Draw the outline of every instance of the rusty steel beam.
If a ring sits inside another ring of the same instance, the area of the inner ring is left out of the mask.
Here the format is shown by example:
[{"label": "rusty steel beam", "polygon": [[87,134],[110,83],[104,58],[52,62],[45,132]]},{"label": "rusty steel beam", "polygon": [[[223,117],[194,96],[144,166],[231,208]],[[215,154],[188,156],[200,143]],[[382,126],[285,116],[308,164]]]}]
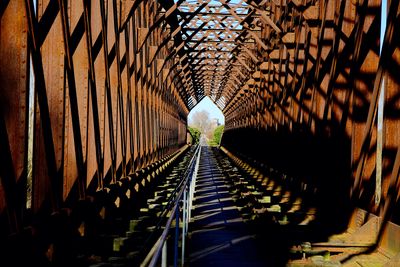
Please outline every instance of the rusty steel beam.
[{"label": "rusty steel beam", "polygon": [[[33,176],[32,211],[37,212],[45,207],[54,212],[69,201],[73,201],[76,193],[84,200],[88,188],[93,186],[100,191],[124,177],[174,152],[186,142],[186,117],[189,111],[184,96],[184,91],[179,92],[174,84],[178,81],[170,78],[175,76],[176,70],[170,61],[165,61],[171,51],[171,47],[166,45],[165,38],[173,33],[164,26],[164,32],[154,25],[147,38],[142,40],[144,49],[139,50],[136,42],[139,28],[147,28],[151,25],[148,20],[157,21],[161,7],[158,3],[155,9],[149,7],[155,3],[137,1],[133,4],[117,1],[99,2],[87,1],[38,1],[38,6],[27,0],[2,3],[1,10],[2,23],[1,40],[2,66],[7,60],[16,64],[12,72],[19,77],[7,76],[3,67],[1,73],[1,78],[4,85],[1,90],[5,107],[9,107],[6,113],[1,112],[2,135],[9,145],[4,147],[2,156],[8,167],[2,168],[0,193],[1,201],[1,215],[7,210],[10,233],[20,230],[21,215],[26,199],[26,191],[19,192],[19,182],[26,183],[27,153],[28,92],[35,92],[37,100],[30,111],[34,116],[35,134],[28,137],[33,139],[34,152],[32,162]],[[35,83],[29,90],[29,57],[31,56]],[[21,18],[13,22],[9,20],[13,12]],[[11,30],[16,34],[14,40],[7,35]],[[165,18],[158,21],[158,25],[167,23]],[[163,66],[157,67],[160,60],[164,62]],[[172,68],[167,74],[161,70]],[[156,70],[163,75],[154,75]],[[102,52],[104,57],[97,57]],[[143,12],[148,16],[141,16]],[[10,90],[7,86],[15,88]]]},{"label": "rusty steel beam", "polygon": [[[352,186],[347,192],[352,204],[368,209],[374,172],[382,170],[382,185],[381,194],[387,204],[397,203],[398,172],[399,122],[397,101],[399,94],[399,36],[395,29],[399,27],[399,8],[397,0],[390,1],[386,36],[379,38],[381,0],[349,1],[320,0],[316,1],[203,1],[199,4],[185,1],[40,1],[36,9],[32,0],[12,0],[3,2],[0,7],[1,26],[0,45],[1,75],[1,100],[0,127],[2,159],[6,164],[0,167],[0,214],[7,214],[8,232],[19,232],[23,219],[28,192],[21,190],[27,184],[28,170],[32,170],[32,214],[46,209],[50,213],[95,191],[104,192],[120,184],[122,180],[176,151],[186,143],[187,114],[208,95],[226,115],[224,139],[227,146],[234,146],[229,140],[247,141],[237,137],[244,132],[255,134],[252,141],[271,145],[281,162],[264,156],[277,164],[288,161],[288,166],[297,166],[307,179],[319,185],[326,175],[331,179],[346,176]],[[396,212],[387,207],[381,212],[379,206],[368,210],[382,217],[386,223]],[[298,167],[302,164],[311,164],[303,154],[329,168],[334,174],[318,172],[319,166]],[[378,98],[383,87],[385,96],[380,105],[383,111],[382,121],[376,126]],[[33,142],[33,155],[28,155],[28,140]],[[29,94],[34,94],[34,101],[29,111]],[[305,143],[310,145],[310,151],[294,151],[305,147]],[[318,141],[329,148],[325,151],[318,147]],[[28,125],[31,120],[35,129],[29,132]],[[383,52],[379,54],[379,43],[383,43]],[[331,144],[343,145],[342,151]],[[273,140],[266,140],[259,136],[267,136]],[[340,164],[335,163],[335,156],[340,159]],[[34,77],[34,86],[28,83]],[[377,150],[378,139],[382,143]],[[312,153],[323,153],[318,157]]]},{"label": "rusty steel beam", "polygon": [[[249,79],[257,77],[256,82],[250,87],[248,82],[243,83],[235,93],[231,95],[231,90],[224,90],[228,100],[223,108],[226,119],[224,138],[234,140],[243,140],[241,133],[248,129],[269,133],[290,133],[295,139],[305,135],[315,139],[330,139],[343,145],[342,155],[337,161],[346,163],[348,170],[342,174],[351,178],[343,198],[352,197],[351,204],[362,207],[381,217],[383,224],[395,219],[397,224],[399,216],[397,212],[381,205],[373,207],[369,206],[373,199],[370,190],[379,190],[388,206],[398,202],[398,194],[394,192],[398,185],[398,159],[395,155],[400,143],[398,137],[399,118],[393,115],[396,109],[392,103],[398,95],[399,82],[393,73],[398,69],[399,50],[397,33],[392,32],[398,23],[399,15],[398,1],[390,1],[388,8],[388,23],[385,38],[379,39],[380,22],[379,12],[381,1],[370,1],[352,3],[345,1],[318,1],[307,3],[303,1],[293,1],[289,4],[282,6],[276,1],[264,1],[259,5],[252,1],[251,6],[259,12],[263,10],[272,10],[270,15],[261,14],[261,36],[265,43],[258,42],[256,52],[263,60],[246,75]],[[378,125],[377,116],[379,91],[385,83],[385,98],[381,104],[391,111],[383,111],[383,121]],[[374,187],[375,171],[379,171],[378,165],[382,166],[382,188]],[[383,137],[383,147],[379,152],[376,147],[379,126]],[[327,151],[320,155],[326,157],[327,165],[332,167],[336,164]],[[284,155],[290,155],[294,149],[283,146],[287,151]],[[383,43],[382,55],[378,51],[378,42]],[[303,155],[312,156],[312,152],[302,151]],[[319,179],[324,179],[325,174],[321,172]],[[257,141],[262,144],[266,141],[261,138]],[[291,20],[284,19],[290,13]],[[377,155],[381,153],[381,163]],[[228,143],[233,149],[235,144]],[[380,231],[386,231],[384,225]],[[252,145],[257,146],[255,140]]]}]

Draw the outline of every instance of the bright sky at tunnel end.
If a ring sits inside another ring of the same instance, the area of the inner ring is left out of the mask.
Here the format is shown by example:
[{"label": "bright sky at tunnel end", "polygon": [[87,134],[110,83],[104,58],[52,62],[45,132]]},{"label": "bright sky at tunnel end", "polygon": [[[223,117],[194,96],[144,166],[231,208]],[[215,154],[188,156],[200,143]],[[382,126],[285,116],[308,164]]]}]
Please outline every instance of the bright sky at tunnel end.
[{"label": "bright sky at tunnel end", "polygon": [[188,116],[188,120],[189,124],[192,119],[193,114],[199,111],[205,110],[206,111],[210,114],[210,118],[213,119],[218,119],[219,124],[224,124],[225,120],[224,116],[222,112],[213,102],[208,96],[206,96],[192,109]]}]

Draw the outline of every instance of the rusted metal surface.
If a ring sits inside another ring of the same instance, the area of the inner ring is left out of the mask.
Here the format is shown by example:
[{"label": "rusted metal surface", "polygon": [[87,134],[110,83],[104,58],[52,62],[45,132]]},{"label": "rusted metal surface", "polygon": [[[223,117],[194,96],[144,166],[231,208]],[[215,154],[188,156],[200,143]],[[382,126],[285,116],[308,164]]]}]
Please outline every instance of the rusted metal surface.
[{"label": "rusted metal surface", "polygon": [[[398,36],[393,27],[398,27],[399,9],[398,1],[390,1],[387,6],[387,23],[386,34],[380,39],[381,23],[381,1],[292,1],[264,2],[257,7],[262,10],[273,10],[272,19],[279,27],[265,21],[261,33],[269,50],[259,46],[256,54],[266,56],[241,85],[241,88],[224,109],[226,117],[225,145],[255,159],[281,169],[297,172],[299,181],[308,187],[316,185],[327,196],[325,209],[332,214],[339,212],[340,216],[346,216],[346,206],[360,206],[381,218],[376,240],[378,243],[389,220],[399,221],[395,208],[398,203],[398,161],[399,135],[397,130],[400,120],[395,116],[399,84],[391,73],[398,68]],[[383,121],[378,127],[377,116],[380,90],[385,90]],[[382,135],[382,150],[377,149],[377,127]],[[375,182],[378,175],[382,177],[382,190]],[[380,195],[384,198],[385,206],[374,199]],[[261,152],[252,151],[246,147],[258,146]],[[256,140],[241,144],[245,138]],[[349,196],[348,205],[341,201]],[[379,51],[380,42],[383,46],[381,55]],[[383,88],[382,83],[391,83]],[[338,190],[337,195],[329,193]],[[288,37],[294,35],[294,40]]]},{"label": "rusted metal surface", "polygon": [[26,133],[27,93],[27,79],[29,78],[28,65],[28,50],[27,39],[26,16],[18,11],[24,8],[24,1],[13,1],[8,3],[4,3],[6,9],[1,9],[0,42],[0,56],[2,62],[0,66],[0,81],[1,85],[0,96],[0,148],[1,152],[0,183],[0,213],[7,216],[9,221],[8,230],[13,231],[19,230],[21,219],[20,215],[21,209],[21,195],[25,193],[19,188],[24,185],[26,176],[24,147],[27,141]]},{"label": "rusted metal surface", "polygon": [[[382,0],[343,1],[325,0],[233,1],[88,1],[10,0],[0,3],[1,28],[0,35],[0,135],[1,159],[0,210],[7,234],[17,232],[24,217],[44,210],[49,213],[103,189],[173,153],[186,143],[187,113],[208,95],[226,115],[224,145],[261,161],[265,160],[279,168],[289,168],[300,176],[298,183],[327,193],[327,213],[341,210],[337,207],[360,206],[387,221],[400,222],[400,214],[393,209],[399,202],[398,151],[400,142],[399,91],[400,50],[399,45],[399,0],[388,1],[387,34],[380,38]],[[377,132],[378,96],[383,89],[384,94],[382,130]],[[30,193],[24,189],[32,181],[32,207],[25,209]],[[29,157],[28,140],[33,140],[33,159]],[[382,190],[375,186],[375,176],[381,177]],[[34,95],[31,116],[28,107],[30,94]],[[29,121],[33,121],[34,131],[28,136]],[[29,79],[34,77],[34,86],[29,86]],[[264,151],[249,150],[248,145]],[[382,195],[382,202],[373,198]],[[380,55],[379,44],[384,46]]]},{"label": "rusted metal surface", "polygon": [[[164,20],[160,20],[157,28],[148,29],[162,15],[160,5],[153,1],[131,3],[127,1],[38,1],[37,6],[33,0],[12,1],[2,4],[1,23],[1,59],[2,139],[4,143],[2,156],[7,163],[2,169],[1,197],[0,212],[6,216],[12,232],[17,231],[18,217],[24,209],[26,192],[18,187],[19,180],[23,180],[22,184],[26,183],[26,165],[33,163],[33,176],[32,213],[42,210],[55,211],[71,199],[84,199],[89,186],[99,190],[175,151],[186,142],[186,121],[188,107],[177,87],[182,75],[173,67],[174,57],[167,59],[173,47],[160,44],[171,38],[171,32]],[[34,149],[32,162],[27,162],[27,139],[28,115],[27,104],[29,91],[35,95],[33,110],[35,114],[33,141]],[[29,89],[29,57],[32,57],[33,75],[36,84]]]}]

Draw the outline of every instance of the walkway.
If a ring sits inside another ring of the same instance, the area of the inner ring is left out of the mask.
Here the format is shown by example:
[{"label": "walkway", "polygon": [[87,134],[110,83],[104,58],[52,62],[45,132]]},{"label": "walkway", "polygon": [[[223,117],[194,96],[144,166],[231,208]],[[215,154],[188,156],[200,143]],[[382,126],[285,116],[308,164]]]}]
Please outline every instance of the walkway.
[{"label": "walkway", "polygon": [[229,192],[229,187],[228,183],[218,167],[216,159],[210,147],[203,146],[202,149],[200,165],[196,185],[196,190],[194,203],[193,220],[189,228],[190,232],[189,266],[266,266],[262,258],[254,237],[250,232],[240,215]]}]

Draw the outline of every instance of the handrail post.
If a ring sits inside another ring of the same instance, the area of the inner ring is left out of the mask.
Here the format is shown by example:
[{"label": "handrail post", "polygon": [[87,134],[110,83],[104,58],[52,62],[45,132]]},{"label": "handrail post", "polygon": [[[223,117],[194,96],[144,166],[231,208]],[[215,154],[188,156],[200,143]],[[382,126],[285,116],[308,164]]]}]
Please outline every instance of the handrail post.
[{"label": "handrail post", "polygon": [[165,240],[163,245],[162,252],[162,260],[161,267],[167,267],[167,240]]},{"label": "handrail post", "polygon": [[190,182],[190,189],[189,193],[190,193],[189,199],[188,216],[188,221],[192,220],[191,219],[191,212],[193,204],[194,193],[195,189],[197,175],[199,167],[200,157],[201,151],[201,147],[200,145],[199,150],[197,156],[193,174]]},{"label": "handrail post", "polygon": [[191,218],[191,213],[194,191],[195,178],[197,173],[196,168],[193,174],[192,179],[190,183],[189,193],[188,210],[188,222],[190,222]]},{"label": "handrail post", "polygon": [[181,252],[181,266],[185,265],[184,264],[185,246],[186,229],[187,211],[187,187],[186,184],[183,193],[183,201],[182,199],[183,213],[182,235]]},{"label": "handrail post", "polygon": [[187,188],[186,205],[186,218],[185,223],[186,221],[185,230],[185,237],[188,233],[189,216],[189,209],[190,193],[190,184],[188,184]]},{"label": "handrail post", "polygon": [[180,218],[179,211],[179,204],[176,208],[175,219],[176,220],[175,225],[176,223],[175,230],[175,234],[174,251],[174,267],[177,267],[178,263],[178,255],[179,237],[179,216]]}]

